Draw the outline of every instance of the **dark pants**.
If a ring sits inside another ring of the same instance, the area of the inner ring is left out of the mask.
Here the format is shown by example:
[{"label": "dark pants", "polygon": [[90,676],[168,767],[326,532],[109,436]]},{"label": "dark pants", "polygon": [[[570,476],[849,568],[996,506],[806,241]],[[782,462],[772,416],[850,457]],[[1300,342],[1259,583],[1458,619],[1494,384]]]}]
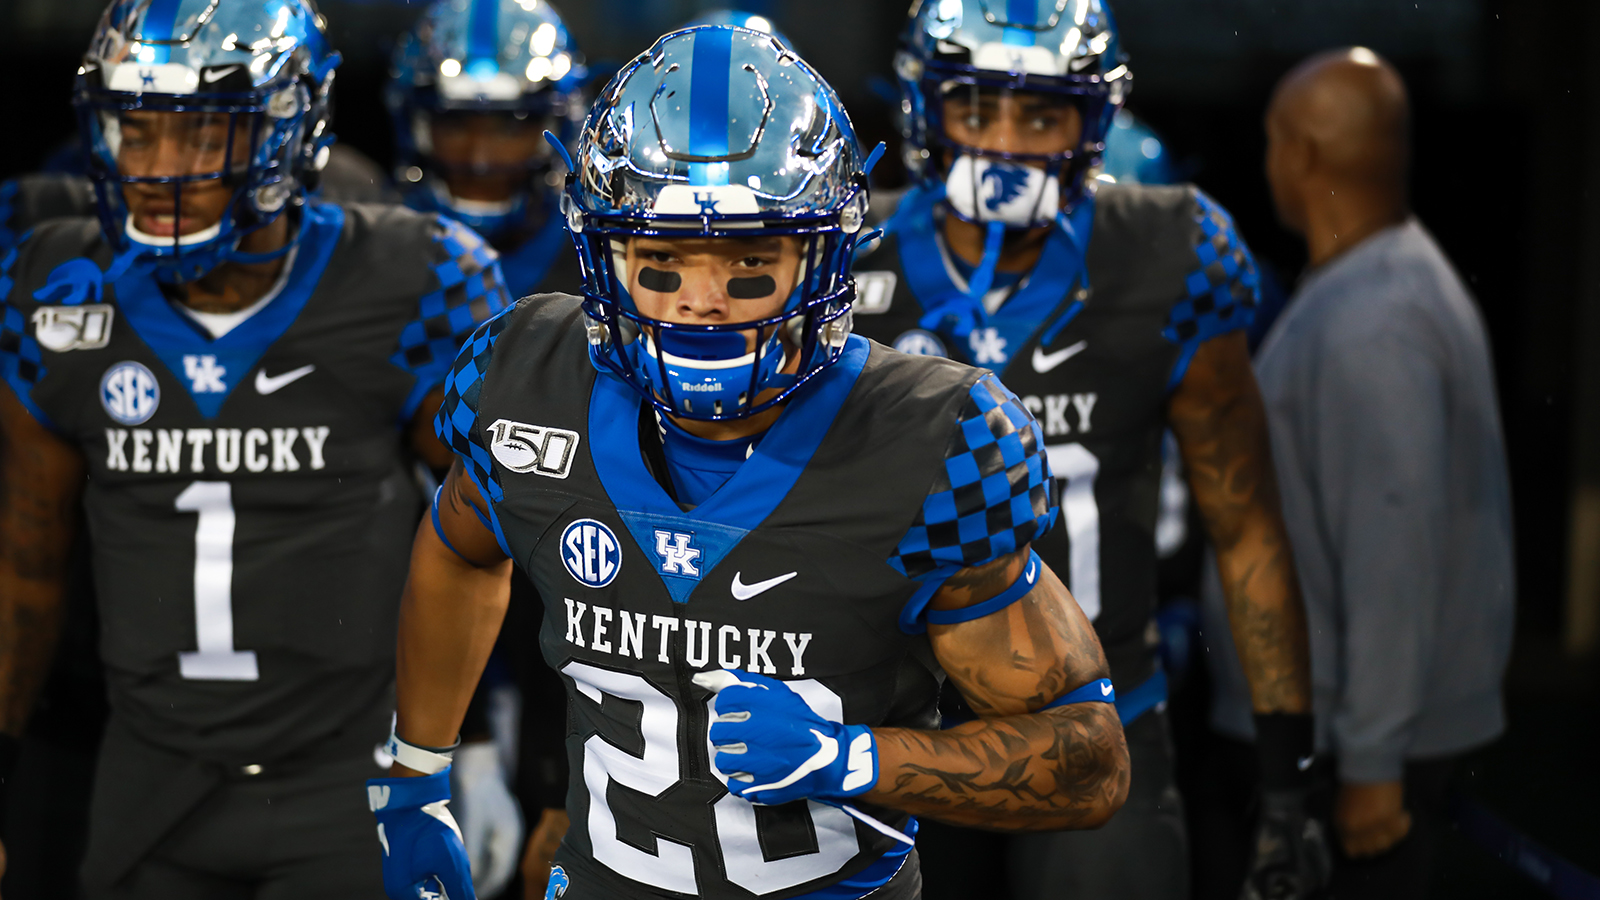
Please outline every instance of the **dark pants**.
[{"label": "dark pants", "polygon": [[1125,806],[1104,826],[1095,830],[1006,835],[924,822],[918,838],[926,900],[968,900],[975,897],[1011,897],[1017,900],[1073,900],[1077,898],[1116,898],[1120,900],[1185,900],[1188,896],[1188,855],[1182,804],[1174,779],[1172,750],[1165,713],[1151,711],[1126,728],[1131,764],[1130,792]]},{"label": "dark pants", "polygon": [[108,727],[97,770],[84,875],[86,896],[92,900],[237,900],[382,899],[381,850],[364,790],[365,779],[382,776],[369,742],[364,752],[262,770],[259,775],[185,760],[133,738],[114,718]]},{"label": "dark pants", "polygon": [[[1196,900],[1237,900],[1249,860],[1258,779],[1255,749],[1251,744],[1217,736],[1206,756],[1199,787],[1191,798],[1195,838]],[[1335,865],[1332,900],[1380,900],[1426,897],[1433,879],[1433,862],[1441,835],[1449,828],[1448,800],[1454,757],[1406,762],[1403,771],[1405,804],[1412,817],[1412,832],[1388,852],[1373,858],[1355,861],[1343,855],[1334,836]]]}]

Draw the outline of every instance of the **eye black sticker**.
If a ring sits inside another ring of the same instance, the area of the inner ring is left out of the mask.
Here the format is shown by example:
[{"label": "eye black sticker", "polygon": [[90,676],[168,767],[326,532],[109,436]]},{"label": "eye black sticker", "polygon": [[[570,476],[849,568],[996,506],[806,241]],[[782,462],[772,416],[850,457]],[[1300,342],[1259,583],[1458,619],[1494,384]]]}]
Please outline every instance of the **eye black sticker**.
[{"label": "eye black sticker", "polygon": [[674,293],[680,290],[682,281],[680,274],[648,267],[643,267],[639,273],[638,280],[641,287],[659,293]]},{"label": "eye black sticker", "polygon": [[750,277],[736,278],[730,279],[727,285],[728,297],[736,299],[757,299],[770,296],[778,291],[775,281],[770,274]]}]

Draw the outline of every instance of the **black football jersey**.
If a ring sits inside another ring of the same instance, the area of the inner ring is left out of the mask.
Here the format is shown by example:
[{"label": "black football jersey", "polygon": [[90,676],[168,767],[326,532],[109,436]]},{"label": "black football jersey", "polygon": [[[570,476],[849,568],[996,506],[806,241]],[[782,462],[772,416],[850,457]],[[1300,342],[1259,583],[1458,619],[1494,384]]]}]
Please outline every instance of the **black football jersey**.
[{"label": "black football jersey", "polygon": [[395,207],[311,204],[279,292],[252,316],[215,339],[169,301],[153,275],[137,268],[106,279],[113,258],[94,219],[63,219],[41,225],[0,263],[0,374],[37,420],[84,452],[90,474],[85,500],[102,628],[101,645],[112,708],[142,739],[192,756],[230,763],[265,763],[307,748],[384,703],[392,681],[397,607],[422,502],[401,436],[426,394],[440,385],[464,336],[508,304],[493,253],[478,237],[457,223]]},{"label": "black football jersey", "polygon": [[[988,561],[1027,544],[1052,519],[1053,496],[1037,423],[992,375],[945,360],[912,358],[853,336],[843,356],[798,393],[731,480],[691,511],[684,511],[657,481],[644,452],[657,427],[647,404],[621,380],[596,373],[576,297],[549,295],[526,299],[475,333],[451,374],[437,424],[490,504],[490,524],[503,548],[530,577],[544,601],[542,655],[568,687],[567,743],[572,780],[566,806],[573,823],[556,858],[567,876],[566,900],[620,897],[791,898],[860,873],[896,845],[889,839],[821,802],[759,807],[727,792],[712,767],[708,736],[711,694],[690,682],[695,673],[713,668],[745,669],[785,680],[818,712],[839,722],[934,728],[941,673],[923,633],[902,618],[930,574]],[[867,812],[896,827],[908,827],[906,814],[863,805]]]},{"label": "black football jersey", "polygon": [[856,263],[855,331],[908,353],[946,356],[993,370],[1042,423],[1050,465],[1062,499],[1060,521],[1034,548],[1061,577],[1097,628],[1118,688],[1129,689],[1149,678],[1155,663],[1149,626],[1156,602],[1157,561],[1154,528],[1159,506],[1161,450],[1168,400],[1200,343],[1249,325],[1258,295],[1254,264],[1225,211],[1195,187],[1101,185],[1092,205],[1055,230],[1040,262],[1026,278],[989,296],[995,307],[958,338],[951,318],[938,315],[942,303],[968,287],[939,236],[934,196],[916,189],[903,198],[880,247]]}]

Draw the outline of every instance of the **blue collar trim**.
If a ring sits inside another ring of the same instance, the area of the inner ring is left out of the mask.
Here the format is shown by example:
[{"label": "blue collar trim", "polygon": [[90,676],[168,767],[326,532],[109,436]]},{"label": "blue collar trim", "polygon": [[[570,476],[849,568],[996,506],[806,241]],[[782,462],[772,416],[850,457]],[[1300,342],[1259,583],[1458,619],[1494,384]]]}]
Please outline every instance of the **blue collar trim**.
[{"label": "blue collar trim", "polygon": [[970,354],[975,363],[1000,373],[1034,333],[1044,331],[1046,345],[1083,306],[1074,299],[1060,315],[1051,318],[1078,282],[1087,288],[1086,253],[1093,226],[1094,202],[1091,196],[1078,203],[1070,215],[1060,214],[1037,263],[1022,286],[992,315],[984,309],[981,297],[971,296],[952,280],[945,264],[945,252],[938,242],[936,205],[944,200],[942,187],[921,185],[905,194],[887,229],[898,237],[901,267],[911,291],[927,314],[921,325],[959,343],[984,341],[983,351]]},{"label": "blue collar trim", "polygon": [[591,395],[589,421],[590,453],[605,491],[645,555],[656,560],[657,571],[675,602],[685,603],[703,574],[715,567],[743,537],[765,520],[789,493],[821,443],[861,374],[870,352],[870,343],[852,334],[840,359],[819,373],[787,405],[746,462],[718,490],[693,510],[685,513],[650,474],[644,463],[638,438],[638,418],[642,397],[616,378],[596,377]]},{"label": "blue collar trim", "polygon": [[149,271],[135,270],[122,275],[113,282],[118,307],[131,327],[157,355],[192,398],[204,418],[215,418],[232,390],[242,383],[270,346],[280,338],[301,313],[317,285],[340,238],[344,222],[343,209],[332,204],[309,204],[303,209],[304,218],[293,268],[281,291],[265,307],[222,337],[214,339],[172,306]]}]

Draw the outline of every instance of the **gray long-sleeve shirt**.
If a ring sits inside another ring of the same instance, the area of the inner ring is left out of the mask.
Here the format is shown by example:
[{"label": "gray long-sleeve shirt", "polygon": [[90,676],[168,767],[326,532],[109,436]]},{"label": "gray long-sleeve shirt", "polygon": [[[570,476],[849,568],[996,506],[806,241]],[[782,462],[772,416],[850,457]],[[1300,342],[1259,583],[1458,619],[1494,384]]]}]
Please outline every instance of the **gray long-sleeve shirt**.
[{"label": "gray long-sleeve shirt", "polygon": [[[1320,746],[1337,754],[1341,778],[1356,783],[1399,779],[1404,760],[1456,753],[1496,737],[1505,727],[1500,693],[1513,627],[1513,556],[1509,488],[1489,350],[1483,325],[1463,284],[1428,232],[1414,220],[1374,235],[1308,277],[1262,346],[1255,366],[1270,420],[1273,451],[1311,632],[1314,692]],[[1213,728],[1239,738],[1252,738],[1249,691],[1228,630],[1213,563],[1203,589],[1207,648],[1216,686]]]}]

